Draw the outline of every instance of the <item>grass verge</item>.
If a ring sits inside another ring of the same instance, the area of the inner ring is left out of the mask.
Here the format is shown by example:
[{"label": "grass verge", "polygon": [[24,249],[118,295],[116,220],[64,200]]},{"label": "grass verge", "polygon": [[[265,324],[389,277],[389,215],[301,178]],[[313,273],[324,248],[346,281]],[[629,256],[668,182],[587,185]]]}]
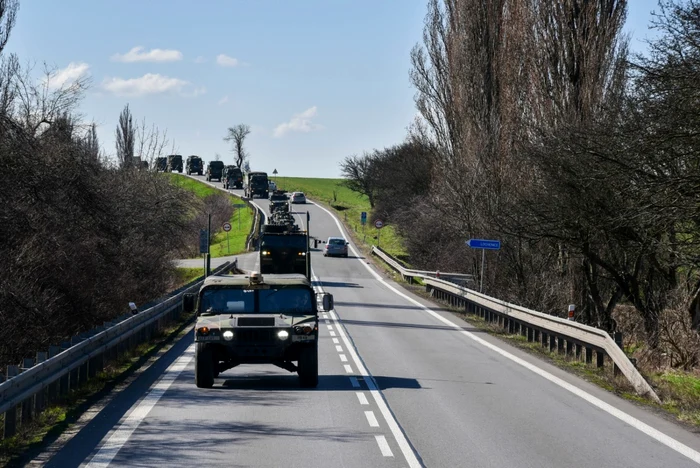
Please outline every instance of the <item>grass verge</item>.
[{"label": "grass verge", "polygon": [[177,339],[189,331],[189,325],[194,316],[193,312],[181,315],[179,319],[147,342],[142,344],[122,355],[115,361],[108,364],[102,372],[53,404],[30,423],[20,426],[15,436],[0,441],[0,467],[8,467],[23,466],[77,422],[81,415],[118,385],[134,374],[158,353],[163,352]]},{"label": "grass verge", "polygon": [[183,286],[204,275],[204,268],[203,267],[199,268],[176,268],[176,278],[175,283],[173,289],[177,289]]}]

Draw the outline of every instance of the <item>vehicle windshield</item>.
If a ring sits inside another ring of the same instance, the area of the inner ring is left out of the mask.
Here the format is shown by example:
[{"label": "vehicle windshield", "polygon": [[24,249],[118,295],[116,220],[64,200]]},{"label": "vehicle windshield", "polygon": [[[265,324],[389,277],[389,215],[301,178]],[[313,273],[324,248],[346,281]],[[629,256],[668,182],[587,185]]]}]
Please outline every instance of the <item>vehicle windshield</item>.
[{"label": "vehicle windshield", "polygon": [[302,250],[306,250],[306,237],[302,235],[271,235],[262,237],[261,248],[274,248],[287,247]]},{"label": "vehicle windshield", "polygon": [[201,305],[200,310],[203,315],[230,314],[280,314],[295,315],[314,314],[311,290],[304,288],[287,288],[250,290],[244,289],[209,289],[204,291],[201,297]]},{"label": "vehicle windshield", "polygon": [[342,239],[330,239],[328,242],[328,244],[333,245],[343,246],[345,245],[345,241]]}]

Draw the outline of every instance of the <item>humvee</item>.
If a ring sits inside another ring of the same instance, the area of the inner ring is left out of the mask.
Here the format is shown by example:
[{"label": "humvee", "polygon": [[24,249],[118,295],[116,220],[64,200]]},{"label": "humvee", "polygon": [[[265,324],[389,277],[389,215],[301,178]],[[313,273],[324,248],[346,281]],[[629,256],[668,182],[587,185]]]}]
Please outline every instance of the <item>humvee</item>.
[{"label": "humvee", "polygon": [[269,363],[289,371],[298,373],[300,385],[308,388],[318,386],[318,302],[319,298],[324,310],[331,310],[333,306],[333,295],[326,293],[316,293],[308,279],[302,274],[272,274],[263,276],[256,271],[246,275],[212,276],[207,278],[197,294],[185,294],[183,298],[183,311],[196,311],[195,339],[195,385],[201,388],[211,388],[220,373],[242,364]]},{"label": "humvee", "polygon": [[159,171],[165,172],[167,169],[167,157],[161,156],[162,157],[157,157],[154,166],[154,170]]},{"label": "humvee", "polygon": [[176,171],[182,174],[183,170],[183,160],[181,155],[167,155],[167,172],[172,172]]},{"label": "humvee", "polygon": [[189,175],[196,173],[201,176],[204,170],[203,165],[204,165],[202,160],[199,156],[195,155],[189,155],[186,160],[186,174]]}]

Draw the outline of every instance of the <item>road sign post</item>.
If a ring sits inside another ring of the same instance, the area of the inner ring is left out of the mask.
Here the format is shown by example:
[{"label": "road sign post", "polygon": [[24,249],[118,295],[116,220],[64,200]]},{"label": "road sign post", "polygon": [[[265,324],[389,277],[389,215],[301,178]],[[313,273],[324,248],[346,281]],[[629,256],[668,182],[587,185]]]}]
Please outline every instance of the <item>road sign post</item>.
[{"label": "road sign post", "polygon": [[231,229],[231,225],[229,222],[225,222],[223,225],[223,229],[226,233],[227,237],[227,252],[230,254],[229,232]]},{"label": "road sign post", "polygon": [[380,242],[380,236],[381,230],[384,225],[383,221],[379,219],[377,219],[374,224],[376,229],[378,230],[377,233],[377,245],[379,248]]},{"label": "road sign post", "polygon": [[499,240],[471,239],[466,242],[467,246],[474,249],[482,249],[482,261],[479,292],[483,292],[483,282],[485,266],[485,250],[500,250],[501,244]]}]

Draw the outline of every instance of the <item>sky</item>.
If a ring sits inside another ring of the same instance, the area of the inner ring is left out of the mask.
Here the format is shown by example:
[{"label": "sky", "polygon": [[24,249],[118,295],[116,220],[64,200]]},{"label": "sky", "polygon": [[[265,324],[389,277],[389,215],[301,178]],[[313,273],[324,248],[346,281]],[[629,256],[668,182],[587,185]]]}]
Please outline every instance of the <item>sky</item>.
[{"label": "sky", "polygon": [[[16,53],[23,62],[35,63],[37,74],[46,63],[55,69],[54,83],[68,82],[82,75],[92,80],[79,109],[84,117],[98,124],[98,135],[105,154],[114,154],[114,133],[119,114],[127,102],[136,120],[142,120],[166,130],[179,155],[197,154],[208,162],[218,153],[227,164],[235,161],[230,145],[223,140],[228,127],[247,123],[252,129],[246,143],[251,169],[271,172],[276,169],[280,176],[340,177],[339,163],[346,156],[402,142],[415,115],[414,93],[409,81],[410,51],[421,39],[427,0],[189,0],[22,0],[17,22],[4,53]],[[626,30],[631,36],[631,50],[645,52],[644,39],[654,37],[647,27],[658,0],[630,0]]]}]

